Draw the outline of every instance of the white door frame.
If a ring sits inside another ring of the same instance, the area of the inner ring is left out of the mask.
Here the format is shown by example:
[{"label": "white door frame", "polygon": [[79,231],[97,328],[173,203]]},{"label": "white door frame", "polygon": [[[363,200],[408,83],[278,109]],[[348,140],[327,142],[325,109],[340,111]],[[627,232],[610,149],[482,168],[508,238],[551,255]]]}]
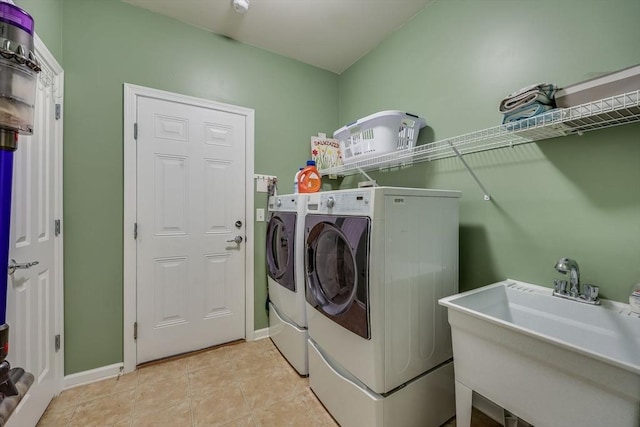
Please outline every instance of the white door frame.
[{"label": "white door frame", "polygon": [[56,172],[54,176],[54,218],[61,220],[61,227],[60,234],[54,238],[54,263],[56,271],[55,284],[57,298],[55,302],[55,318],[54,331],[61,336],[61,343],[56,365],[54,368],[57,386],[56,394],[62,391],[64,383],[64,344],[65,340],[64,329],[64,261],[63,257],[64,251],[63,237],[64,239],[63,206],[63,124],[64,100],[64,70],[36,33],[34,39],[34,46],[36,54],[42,64],[42,71],[38,78],[52,79],[50,82],[53,86],[53,95],[55,99],[55,103],[60,105],[60,118],[55,121],[55,130],[54,138],[57,143],[53,153]]},{"label": "white door frame", "polygon": [[245,340],[250,341],[255,339],[254,328],[254,197],[253,185],[254,165],[254,133],[255,111],[251,109],[145,87],[124,83],[124,126],[123,130],[124,156],[124,211],[123,234],[124,247],[123,270],[123,317],[124,373],[131,372],[136,369],[136,344],[133,334],[133,325],[136,320],[136,273],[137,269],[136,242],[133,235],[134,227],[137,218],[136,143],[134,136],[134,126],[136,119],[137,101],[138,97],[148,97],[166,101],[186,104],[223,111],[245,116],[246,120],[245,169],[246,178],[245,213],[246,229],[245,294]]}]

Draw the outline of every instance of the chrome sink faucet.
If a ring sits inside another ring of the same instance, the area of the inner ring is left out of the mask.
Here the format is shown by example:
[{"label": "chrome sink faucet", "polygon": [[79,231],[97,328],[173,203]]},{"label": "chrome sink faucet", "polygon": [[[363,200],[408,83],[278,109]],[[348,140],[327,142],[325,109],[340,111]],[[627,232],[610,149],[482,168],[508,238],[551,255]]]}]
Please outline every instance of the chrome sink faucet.
[{"label": "chrome sink faucet", "polygon": [[577,301],[597,305],[601,304],[598,295],[600,289],[596,286],[585,284],[583,293],[580,292],[580,273],[578,263],[571,258],[563,257],[557,261],[554,267],[557,271],[563,274],[569,273],[569,281],[570,287],[567,292],[567,280],[555,280],[553,295]]},{"label": "chrome sink faucet", "polygon": [[564,257],[558,260],[554,268],[559,272],[563,274],[570,273],[570,286],[569,295],[572,297],[576,297],[580,295],[580,274],[578,264],[574,259]]}]

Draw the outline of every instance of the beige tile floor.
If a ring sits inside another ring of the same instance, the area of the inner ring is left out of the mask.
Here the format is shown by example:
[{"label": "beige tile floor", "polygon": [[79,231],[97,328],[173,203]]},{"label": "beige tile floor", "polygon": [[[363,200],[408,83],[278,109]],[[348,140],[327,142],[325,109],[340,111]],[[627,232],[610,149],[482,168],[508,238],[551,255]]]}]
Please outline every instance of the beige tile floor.
[{"label": "beige tile floor", "polygon": [[203,426],[248,427],[275,426],[328,427],[337,425],[309,389],[307,378],[301,378],[280,354],[268,338],[260,341],[233,344],[141,368],[118,379],[110,379],[66,390],[53,400],[38,424],[38,427],[61,426],[67,427],[114,426],[120,427]]},{"label": "beige tile floor", "polygon": [[[269,339],[231,344],[143,367],[132,373],[64,391],[52,401],[37,426],[42,427],[101,427],[105,426],[128,427],[149,426],[195,427],[206,426],[241,427],[334,427],[338,426],[308,387],[308,379],[300,377],[281,355]],[[494,427],[500,425],[474,410],[472,417],[472,427]],[[455,419],[445,423],[445,427],[455,427]]]}]

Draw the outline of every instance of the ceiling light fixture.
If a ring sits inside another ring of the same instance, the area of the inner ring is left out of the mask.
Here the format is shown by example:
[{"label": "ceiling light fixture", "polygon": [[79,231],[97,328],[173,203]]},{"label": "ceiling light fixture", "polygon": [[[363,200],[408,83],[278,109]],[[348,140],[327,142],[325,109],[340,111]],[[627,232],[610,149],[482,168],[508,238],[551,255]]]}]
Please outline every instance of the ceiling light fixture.
[{"label": "ceiling light fixture", "polygon": [[249,0],[232,0],[232,2],[234,9],[237,13],[243,14],[248,11],[249,5]]}]

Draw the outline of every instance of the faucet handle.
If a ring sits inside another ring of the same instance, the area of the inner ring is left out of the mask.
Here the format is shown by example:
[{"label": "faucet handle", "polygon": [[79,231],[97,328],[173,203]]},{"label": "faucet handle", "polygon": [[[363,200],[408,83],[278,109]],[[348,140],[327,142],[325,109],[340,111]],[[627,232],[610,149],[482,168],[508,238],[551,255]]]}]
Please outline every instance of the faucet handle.
[{"label": "faucet handle", "polygon": [[554,280],[554,288],[556,292],[563,295],[567,293],[567,289],[568,281],[566,280],[556,280],[558,279]]},{"label": "faucet handle", "polygon": [[594,301],[598,300],[599,288],[600,287],[592,285],[586,284],[583,287],[584,297],[589,301]]}]

